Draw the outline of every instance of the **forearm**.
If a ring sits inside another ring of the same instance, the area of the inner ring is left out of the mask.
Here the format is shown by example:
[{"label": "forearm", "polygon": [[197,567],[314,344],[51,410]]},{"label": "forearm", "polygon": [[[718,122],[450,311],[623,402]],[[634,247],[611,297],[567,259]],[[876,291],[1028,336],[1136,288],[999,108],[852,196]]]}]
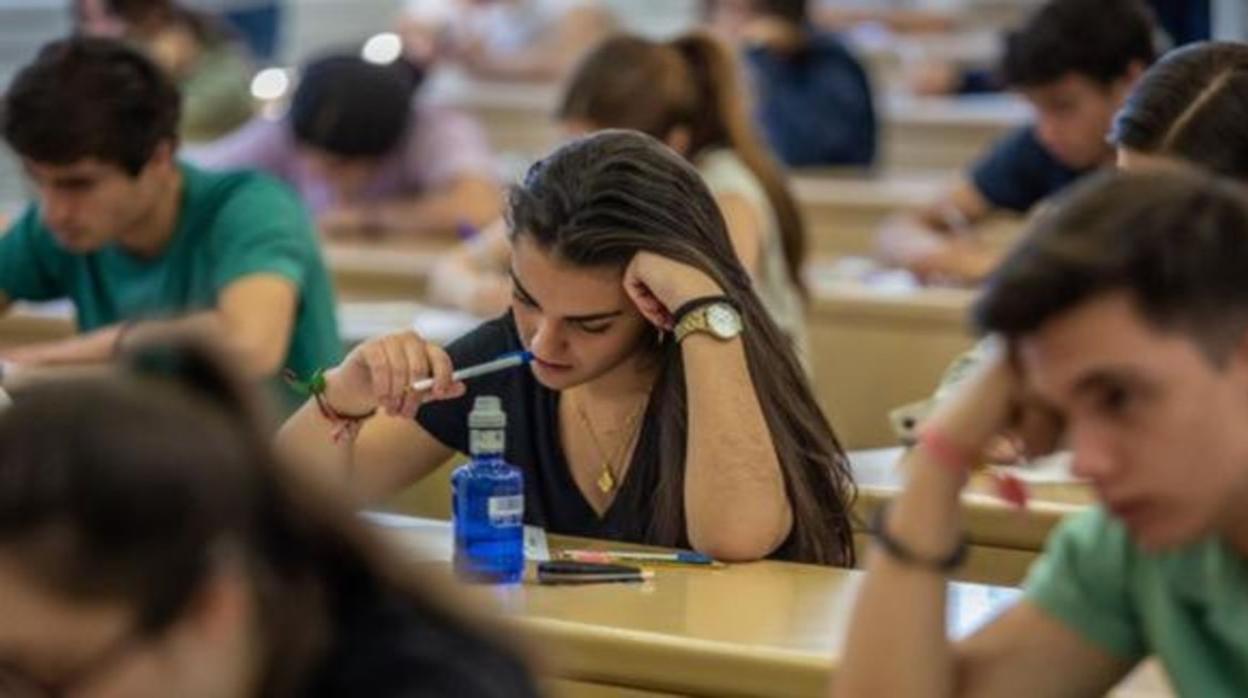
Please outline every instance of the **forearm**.
[{"label": "forearm", "polygon": [[724,342],[696,332],[685,339],[682,346],[689,414],[685,474],[685,498],[689,539],[695,548],[724,559],[749,560],[766,556],[782,543],[792,526],[792,514],[785,490],[780,463],[746,363],[743,341],[739,338]]},{"label": "forearm", "polygon": [[116,353],[118,338],[123,330],[123,325],[114,325],[60,340],[15,346],[4,350],[3,357],[6,361],[21,365],[49,367],[91,364],[102,364],[112,359]]},{"label": "forearm", "polygon": [[314,399],[309,399],[303,406],[287,419],[276,435],[276,447],[285,457],[288,462],[297,464],[300,469],[336,490],[350,481],[350,475],[353,469],[353,456],[354,438],[335,438],[335,424],[323,414]]},{"label": "forearm", "polygon": [[[837,685],[839,696],[912,696],[930,698],[955,695],[955,666],[952,646],[947,637],[946,610],[947,583],[944,573],[896,560],[880,550],[873,550],[867,566],[868,573],[855,606]],[[905,466],[911,474],[908,486],[889,511],[884,524],[889,534],[915,553],[931,559],[943,557],[956,548],[962,532],[959,503],[960,477],[928,459],[921,448],[908,454]]]},{"label": "forearm", "polygon": [[157,342],[174,338],[201,337],[223,350],[241,369],[245,375],[255,378],[267,378],[275,375],[281,370],[289,342],[289,328],[281,338],[271,337],[266,328],[257,326],[250,329],[241,328],[230,322],[224,313],[215,310],[196,313],[174,319],[140,322],[129,326],[124,333],[124,342],[127,346],[137,342]]}]

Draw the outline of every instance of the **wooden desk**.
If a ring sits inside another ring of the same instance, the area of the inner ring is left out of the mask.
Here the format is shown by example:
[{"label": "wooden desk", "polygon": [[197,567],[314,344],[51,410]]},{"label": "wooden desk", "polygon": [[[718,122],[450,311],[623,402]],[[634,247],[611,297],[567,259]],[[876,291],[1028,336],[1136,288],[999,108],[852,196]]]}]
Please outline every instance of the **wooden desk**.
[{"label": "wooden desk", "polygon": [[1011,130],[1029,122],[1032,110],[1019,98],[1008,94],[993,95],[950,97],[916,97],[904,95],[889,95],[884,98],[879,164],[886,169],[928,169],[952,172],[963,170],[978,159],[991,144]]},{"label": "wooden desk", "polygon": [[332,273],[338,294],[342,297],[355,299],[418,300],[423,297],[427,278],[437,258],[458,242],[450,239],[416,239],[410,240],[375,242],[328,242],[323,247],[326,265]]},{"label": "wooden desk", "polygon": [[[886,220],[899,214],[919,209],[938,199],[950,184],[949,175],[894,174],[851,170],[828,169],[824,170],[802,170],[789,180],[806,222],[812,253],[821,257],[874,256],[876,235]],[[1008,244],[1021,228],[1021,218],[1001,214],[976,227],[978,234],[985,236],[991,244],[1002,246]]]},{"label": "wooden desk", "polygon": [[894,445],[896,441],[886,420],[890,409],[929,396],[949,363],[974,343],[964,320],[975,292],[961,289],[921,289],[899,292],[877,290],[863,284],[840,283],[816,287],[809,314],[815,392],[845,448],[858,449]]},{"label": "wooden desk", "polygon": [[62,339],[72,336],[76,331],[73,307],[68,301],[56,301],[47,303],[32,303],[18,302],[6,313],[0,315],[0,346],[9,346]]},{"label": "wooden desk", "polygon": [[[765,561],[712,570],[691,568],[659,568],[653,581],[643,585],[599,585],[576,588],[525,584],[481,590],[484,598],[495,599],[552,668],[560,698],[596,696],[825,696],[842,647],[852,605],[864,575],[857,571]],[[1017,590],[955,582],[949,592],[950,635],[965,636],[1018,596]],[[388,529],[410,550],[446,550],[449,533],[446,523],[417,519],[410,528]],[[551,536],[551,548],[621,546]],[[1131,687],[1119,695],[1148,695]],[[1157,687],[1150,681],[1139,688]]]},{"label": "wooden desk", "polygon": [[[1030,110],[1017,98],[1010,95],[917,98],[899,95],[887,95],[881,100],[880,113],[881,130],[879,163],[886,169],[922,169],[948,172],[966,167],[995,139],[1030,118]],[[452,68],[442,68],[431,74],[422,90],[422,100],[460,110],[475,116],[485,129],[496,153],[532,160],[547,153],[561,139],[555,115],[562,92],[562,85],[501,83],[478,80]]]},{"label": "wooden desk", "polygon": [[560,139],[555,113],[562,91],[561,85],[483,81],[472,77],[452,66],[438,68],[427,79],[421,90],[421,99],[433,104],[442,105],[466,112],[477,118],[488,135],[492,148],[498,153],[530,159],[536,159],[547,153]]},{"label": "wooden desk", "polygon": [[[967,564],[960,572],[957,578],[970,581],[1014,586],[1021,583],[1029,566],[1041,551],[1052,529],[1068,515],[1082,511],[1095,502],[1095,496],[1088,485],[1076,483],[1029,483],[1031,500],[1025,510],[1019,511],[995,497],[989,479],[979,474],[973,478],[962,498],[964,522],[972,547]],[[859,523],[865,523],[879,506],[896,498],[904,484],[904,475],[897,466],[903,452],[901,447],[850,452],[850,459],[859,495],[854,510]],[[865,539],[857,537],[860,546]]]}]

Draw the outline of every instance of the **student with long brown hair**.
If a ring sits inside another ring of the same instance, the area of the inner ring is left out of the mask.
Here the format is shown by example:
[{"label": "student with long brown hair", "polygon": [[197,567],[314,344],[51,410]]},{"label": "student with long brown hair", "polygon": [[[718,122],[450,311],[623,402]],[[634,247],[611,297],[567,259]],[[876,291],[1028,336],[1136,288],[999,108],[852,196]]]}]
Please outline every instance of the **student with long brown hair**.
[{"label": "student with long brown hair", "polygon": [[[526,521],[558,533],[690,548],[732,561],[774,557],[829,564],[853,564],[849,513],[852,485],[845,455],[815,400],[794,351],[763,306],[730,241],[720,209],[697,171],[673,150],[638,132],[611,130],[572,141],[532,167],[510,196],[509,214],[514,292],[511,311],[442,349],[409,331],[366,342],[324,376],[324,390],[286,423],[278,440],[305,459],[334,456],[327,469],[363,498],[380,498],[420,478],[468,447],[467,416],[474,395],[498,395],[508,413],[507,458],[524,470]],[[451,371],[524,349],[534,355],[533,365],[454,385]],[[432,391],[413,390],[413,382],[432,375]]]},{"label": "student with long brown hair", "polygon": [[290,698],[364,696],[379,698],[537,696],[534,681],[516,654],[498,642],[481,622],[468,619],[390,551],[361,520],[277,462],[252,399],[209,353],[193,347],[145,348],[130,357],[125,371],[17,389],[12,406],[0,412],[0,595],[5,620],[0,625],[0,696],[190,696]]},{"label": "student with long brown hair", "polygon": [[1132,170],[1167,161],[1187,161],[1221,175],[1248,182],[1248,78],[1248,45],[1232,42],[1202,42],[1172,51],[1146,72],[1115,118],[1109,141],[1117,146],[1119,167]]},{"label": "student with long brown hair", "polygon": [[[708,34],[691,33],[663,43],[621,34],[602,43],[583,60],[568,83],[556,116],[568,132],[576,135],[607,127],[638,130],[663,141],[694,164],[712,191],[727,222],[734,249],[751,276],[764,307],[805,357],[804,287],[800,271],[808,251],[803,219],[780,169],[767,150],[750,117],[738,67],[729,51]],[[504,276],[507,253],[504,230],[495,229],[449,256],[434,274],[431,286],[435,299],[484,314],[492,314],[504,307],[511,291]]]}]

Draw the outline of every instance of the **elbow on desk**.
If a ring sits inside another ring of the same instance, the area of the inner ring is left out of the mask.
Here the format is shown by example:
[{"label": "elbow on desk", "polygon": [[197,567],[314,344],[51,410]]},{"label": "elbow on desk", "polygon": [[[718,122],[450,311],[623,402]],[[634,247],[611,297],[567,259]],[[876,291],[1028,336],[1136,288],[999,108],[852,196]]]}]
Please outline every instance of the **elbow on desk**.
[{"label": "elbow on desk", "polygon": [[761,527],[723,526],[704,532],[691,525],[688,532],[690,543],[694,550],[723,562],[750,562],[765,558],[775,552],[787,537],[789,526],[785,525],[782,533],[769,534]]}]

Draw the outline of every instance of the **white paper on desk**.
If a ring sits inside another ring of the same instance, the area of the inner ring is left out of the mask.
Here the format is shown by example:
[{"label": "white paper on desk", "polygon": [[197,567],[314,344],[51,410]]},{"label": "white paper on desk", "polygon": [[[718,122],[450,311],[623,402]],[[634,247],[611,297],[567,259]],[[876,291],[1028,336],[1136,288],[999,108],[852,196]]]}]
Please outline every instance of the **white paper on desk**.
[{"label": "white paper on desk", "polygon": [[1023,465],[1015,466],[993,466],[993,471],[1010,474],[1022,481],[1031,484],[1080,484],[1085,481],[1077,477],[1071,472],[1072,454],[1066,450],[1049,455],[1034,459]]},{"label": "white paper on desk", "polygon": [[[402,547],[416,553],[418,558],[425,561],[450,562],[453,557],[453,531],[450,521],[413,517],[383,512],[364,512],[360,515],[367,521],[397,534],[391,538]],[[525,560],[541,562],[551,560],[546,533],[543,528],[525,525],[523,535]],[[403,535],[404,531],[424,531],[419,538]]]},{"label": "white paper on desk", "polygon": [[409,329],[413,329],[426,339],[439,344],[448,344],[481,324],[482,319],[460,311],[436,308],[408,301],[348,301],[340,304],[339,313],[342,334],[350,344],[385,334]]}]

